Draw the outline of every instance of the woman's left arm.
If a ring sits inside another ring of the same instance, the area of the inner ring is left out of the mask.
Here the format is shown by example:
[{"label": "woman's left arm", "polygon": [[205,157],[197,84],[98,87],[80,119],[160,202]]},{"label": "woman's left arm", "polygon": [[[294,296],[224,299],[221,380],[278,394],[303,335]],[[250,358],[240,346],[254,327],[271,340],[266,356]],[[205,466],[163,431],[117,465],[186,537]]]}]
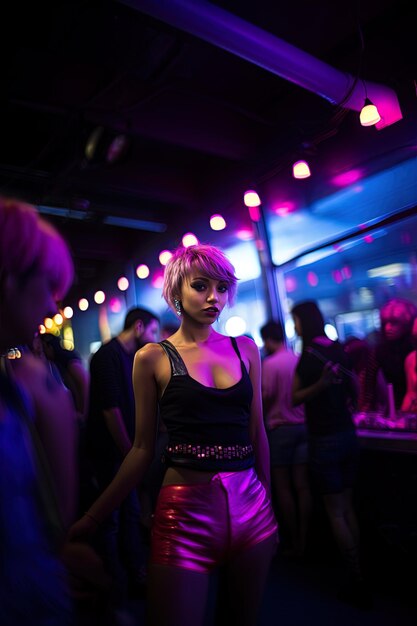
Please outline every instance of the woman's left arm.
[{"label": "woman's left arm", "polygon": [[253,398],[251,408],[249,428],[250,428],[250,436],[255,452],[255,464],[257,475],[269,494],[270,494],[270,457],[268,440],[266,434],[262,410],[261,379],[261,363],[259,350],[255,343],[250,338],[244,337],[239,337],[239,346],[241,351],[246,357],[249,363],[248,369],[253,389]]},{"label": "woman's left arm", "polygon": [[30,354],[25,354],[23,358],[17,361],[14,369],[17,382],[21,385],[30,399],[35,411],[35,423],[49,466],[63,523],[67,529],[76,517],[78,473],[77,460],[78,433],[75,410],[69,390],[61,384],[57,382],[44,362]]}]

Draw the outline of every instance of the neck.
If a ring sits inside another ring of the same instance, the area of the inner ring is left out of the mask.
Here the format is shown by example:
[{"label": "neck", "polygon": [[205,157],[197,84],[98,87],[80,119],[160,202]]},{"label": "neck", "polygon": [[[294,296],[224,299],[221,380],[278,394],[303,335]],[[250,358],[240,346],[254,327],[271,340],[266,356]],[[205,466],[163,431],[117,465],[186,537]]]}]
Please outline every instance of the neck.
[{"label": "neck", "polygon": [[182,342],[187,343],[194,343],[198,344],[202,343],[206,343],[212,340],[220,334],[214,331],[211,324],[200,324],[183,317],[182,322],[177,334],[178,339]]},{"label": "neck", "polygon": [[128,330],[121,332],[117,337],[117,339],[122,346],[128,354],[133,353],[137,351],[138,347],[136,339],[132,333]]},{"label": "neck", "polygon": [[278,343],[274,343],[271,347],[271,351],[270,354],[275,354],[287,349],[284,343],[282,342],[276,342]]}]

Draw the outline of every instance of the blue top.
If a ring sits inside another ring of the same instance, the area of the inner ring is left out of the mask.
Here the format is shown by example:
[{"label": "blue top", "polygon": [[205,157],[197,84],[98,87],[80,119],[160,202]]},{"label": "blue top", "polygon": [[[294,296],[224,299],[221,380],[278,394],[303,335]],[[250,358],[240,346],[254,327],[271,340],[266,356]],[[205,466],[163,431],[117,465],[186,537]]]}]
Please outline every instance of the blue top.
[{"label": "blue top", "polygon": [[64,568],[54,553],[41,505],[39,477],[36,467],[36,455],[28,422],[31,418],[23,393],[8,377],[3,362],[0,366],[0,400],[3,408],[0,423],[0,622],[2,626],[65,626],[71,623],[71,613],[69,597],[65,582]]},{"label": "blue top", "polygon": [[240,354],[235,338],[231,338],[232,344],[241,362],[241,379],[231,387],[220,389],[206,386],[191,377],[182,358],[174,346],[167,340],[160,342],[171,363],[171,378],[160,401],[160,416],[168,431],[169,441],[165,451],[166,463],[173,465],[207,471],[235,471],[245,469],[254,465],[254,455],[249,433],[249,420],[253,391],[251,381]]}]

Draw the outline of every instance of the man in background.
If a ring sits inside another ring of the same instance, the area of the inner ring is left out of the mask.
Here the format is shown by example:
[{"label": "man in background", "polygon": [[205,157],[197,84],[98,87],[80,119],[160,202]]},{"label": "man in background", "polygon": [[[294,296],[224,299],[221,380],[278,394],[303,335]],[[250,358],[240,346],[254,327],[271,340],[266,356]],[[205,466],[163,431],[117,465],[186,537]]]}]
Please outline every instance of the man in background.
[{"label": "man in background", "polygon": [[[87,448],[92,464],[95,479],[100,493],[106,488],[113,478],[132,445],[135,431],[135,406],[132,379],[133,362],[135,353],[147,343],[157,341],[159,336],[159,319],[155,314],[145,309],[137,307],[130,310],[126,316],[123,330],[115,337],[101,346],[93,356],[90,363],[90,398],[87,431]],[[138,591],[144,583],[145,575],[146,552],[141,521],[138,493],[134,489],[119,508],[101,526],[98,536],[98,548],[113,579],[120,602],[124,603],[128,589]]]}]

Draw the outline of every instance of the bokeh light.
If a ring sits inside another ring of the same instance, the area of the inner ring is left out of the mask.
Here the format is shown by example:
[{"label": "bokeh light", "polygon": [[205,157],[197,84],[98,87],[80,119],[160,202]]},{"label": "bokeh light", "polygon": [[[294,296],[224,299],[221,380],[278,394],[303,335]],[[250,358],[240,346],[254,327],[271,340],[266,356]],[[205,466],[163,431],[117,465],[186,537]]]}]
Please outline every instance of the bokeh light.
[{"label": "bokeh light", "polygon": [[159,261],[161,265],[165,266],[168,262],[172,256],[172,253],[168,250],[164,250],[160,252],[159,257]]},{"label": "bokeh light", "polygon": [[215,214],[211,216],[210,221],[210,226],[213,230],[218,231],[224,230],[226,226],[226,222],[224,218],[219,214]]},{"label": "bokeh light", "polygon": [[136,274],[139,279],[145,279],[149,276],[150,272],[149,267],[145,264],[141,264],[137,267],[136,272]]},{"label": "bokeh light", "polygon": [[57,326],[58,326],[62,325],[63,321],[63,316],[59,313],[58,313],[54,316],[53,320]]},{"label": "bokeh light", "polygon": [[95,300],[96,304],[100,304],[104,303],[106,297],[104,292],[102,290],[98,290],[94,295],[94,302]]},{"label": "bokeh light", "polygon": [[225,326],[226,333],[230,336],[236,337],[241,335],[245,333],[247,326],[245,320],[239,316],[232,316],[226,321]]},{"label": "bokeh light", "polygon": [[184,247],[188,247],[194,245],[198,245],[198,243],[199,243],[197,238],[193,233],[189,232],[182,237],[182,243]]},{"label": "bokeh light", "polygon": [[129,283],[128,279],[124,276],[123,276],[118,279],[117,284],[120,291],[125,291],[128,289],[129,285]]},{"label": "bokeh light", "polygon": [[63,311],[63,313],[66,319],[70,319],[72,318],[74,313],[72,307],[68,306],[66,306]]},{"label": "bokeh light", "polygon": [[81,311],[86,311],[89,307],[89,301],[85,298],[81,298],[78,303],[78,306]]},{"label": "bokeh light", "polygon": [[244,194],[244,202],[245,206],[249,208],[252,207],[256,207],[260,206],[261,202],[260,198],[257,192],[253,190],[247,190]]}]

